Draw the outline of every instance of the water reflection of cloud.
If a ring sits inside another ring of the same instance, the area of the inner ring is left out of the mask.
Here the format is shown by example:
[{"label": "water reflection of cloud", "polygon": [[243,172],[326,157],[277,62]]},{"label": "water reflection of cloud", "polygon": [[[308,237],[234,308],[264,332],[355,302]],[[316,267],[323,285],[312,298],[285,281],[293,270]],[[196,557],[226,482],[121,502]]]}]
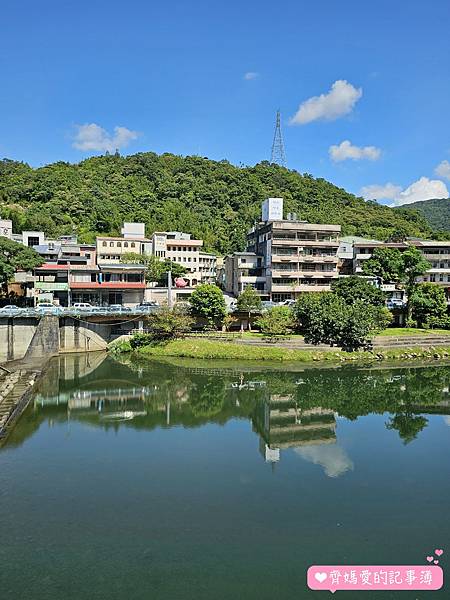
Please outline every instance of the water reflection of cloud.
[{"label": "water reflection of cloud", "polygon": [[335,478],[341,476],[346,472],[353,469],[354,465],[353,462],[344,449],[336,444],[328,445],[324,445],[310,446],[302,448],[296,448],[294,451],[305,460],[314,464],[318,464],[322,466],[326,475]]},{"label": "water reflection of cloud", "polygon": [[443,419],[446,424],[446,425],[450,427],[450,416],[443,416]]}]

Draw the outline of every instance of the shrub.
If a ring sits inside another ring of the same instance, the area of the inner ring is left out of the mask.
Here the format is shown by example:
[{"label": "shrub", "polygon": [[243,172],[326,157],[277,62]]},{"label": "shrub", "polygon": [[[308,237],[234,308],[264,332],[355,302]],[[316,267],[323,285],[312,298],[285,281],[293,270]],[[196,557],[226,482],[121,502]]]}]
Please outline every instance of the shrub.
[{"label": "shrub", "polygon": [[144,346],[148,345],[152,342],[154,338],[152,334],[146,333],[137,333],[131,338],[129,343],[131,347],[131,349],[135,349]]},{"label": "shrub", "polygon": [[294,319],[292,311],[288,306],[277,306],[268,310],[260,317],[256,320],[256,324],[261,330],[265,337],[272,339],[289,334],[292,330],[294,326]]},{"label": "shrub", "polygon": [[[147,322],[150,330],[147,345],[151,341],[163,341],[182,337],[189,332],[194,321],[184,308],[175,306],[173,309],[163,307],[149,316]],[[142,334],[137,334],[141,336]]]}]

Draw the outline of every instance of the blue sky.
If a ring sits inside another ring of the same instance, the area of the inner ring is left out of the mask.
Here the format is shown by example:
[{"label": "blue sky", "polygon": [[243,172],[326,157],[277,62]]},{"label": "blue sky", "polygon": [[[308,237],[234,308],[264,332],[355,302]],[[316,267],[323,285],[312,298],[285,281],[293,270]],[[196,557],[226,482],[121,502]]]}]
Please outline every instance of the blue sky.
[{"label": "blue sky", "polygon": [[0,156],[26,161],[35,166],[61,160],[74,162],[117,145],[123,154],[144,151],[196,154],[248,165],[269,158],[276,110],[281,109],[288,167],[327,179],[355,193],[361,192],[398,204],[428,197],[447,196],[450,185],[450,35],[450,0],[423,1],[409,0],[363,2],[352,0],[206,2],[193,0],[164,3],[139,0],[21,1],[3,0],[0,20]]}]

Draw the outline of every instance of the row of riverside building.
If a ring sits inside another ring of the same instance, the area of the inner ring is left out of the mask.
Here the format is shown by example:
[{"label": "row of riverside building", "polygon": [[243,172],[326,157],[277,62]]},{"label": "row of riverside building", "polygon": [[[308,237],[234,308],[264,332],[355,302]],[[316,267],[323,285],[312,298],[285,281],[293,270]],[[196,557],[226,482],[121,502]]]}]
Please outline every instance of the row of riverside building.
[{"label": "row of riverside building", "polygon": [[[278,302],[296,298],[304,292],[329,290],[333,280],[353,274],[362,276],[364,261],[370,258],[375,248],[389,247],[403,250],[415,245],[432,265],[420,280],[435,283],[443,287],[450,304],[450,241],[430,241],[412,238],[400,243],[391,243],[357,237],[342,237],[340,224],[312,224],[298,219],[296,214],[288,213],[284,219],[283,198],[269,198],[262,203],[261,219],[247,234],[247,250],[227,255],[223,259],[203,251],[203,241],[191,238],[190,234],[179,232],[155,232],[147,239],[144,223],[124,223],[120,236],[97,236],[95,244],[79,244],[75,236],[63,236],[55,240],[46,240],[44,232],[25,231],[20,234],[13,233],[11,220],[0,220],[0,234],[35,249],[43,257],[44,263],[32,273],[18,272],[11,289],[37,302],[45,299],[65,306],[78,302],[87,302],[94,305],[117,305],[132,306],[144,301],[167,302],[167,290],[145,280],[146,265],[139,263],[138,256],[152,255],[163,261],[168,259],[185,267],[185,275],[175,281],[173,300],[185,300],[199,283],[216,283],[228,294],[236,297],[248,286],[255,288],[263,300]],[[404,302],[404,291],[393,282],[382,282],[382,289],[387,292],[389,303],[399,306]],[[136,260],[124,262],[125,254],[136,254]]]},{"label": "row of riverside building", "polygon": [[[445,289],[447,300],[450,304],[450,241],[433,241],[411,238],[401,243],[390,243],[353,236],[341,237],[341,225],[329,224],[313,224],[297,219],[297,215],[289,213],[283,219],[283,198],[269,198],[262,204],[262,219],[247,234],[247,250],[225,256],[223,268],[219,269],[218,279],[223,289],[235,296],[239,295],[248,284],[256,289],[263,300],[278,302],[297,298],[300,294],[310,291],[328,291],[333,279],[354,274],[362,276],[364,261],[371,257],[375,248],[389,247],[404,250],[415,245],[432,265],[419,281],[436,283]],[[389,303],[400,304],[404,299],[404,291],[393,282],[383,282],[382,288],[387,294]]]},{"label": "row of riverside building", "polygon": [[[180,300],[188,297],[194,287],[200,283],[216,283],[216,256],[202,251],[203,241],[194,239],[188,234],[180,232],[154,232],[150,239],[145,236],[145,225],[141,223],[124,223],[120,236],[98,236],[94,244],[78,243],[76,236],[62,236],[55,240],[47,240],[43,231],[24,231],[19,234],[13,233],[11,220],[0,220],[0,235],[34,249],[42,256],[43,264],[32,272],[17,272],[9,290],[26,297],[34,304],[47,300],[65,307],[80,302],[98,306],[117,305],[132,307],[144,301],[167,302],[167,288],[157,288],[155,283],[145,281],[146,265],[139,262],[139,256],[154,255],[162,261],[168,259],[185,267],[186,271],[183,277],[175,281],[173,300]],[[136,254],[136,260],[124,261],[125,255]]]}]

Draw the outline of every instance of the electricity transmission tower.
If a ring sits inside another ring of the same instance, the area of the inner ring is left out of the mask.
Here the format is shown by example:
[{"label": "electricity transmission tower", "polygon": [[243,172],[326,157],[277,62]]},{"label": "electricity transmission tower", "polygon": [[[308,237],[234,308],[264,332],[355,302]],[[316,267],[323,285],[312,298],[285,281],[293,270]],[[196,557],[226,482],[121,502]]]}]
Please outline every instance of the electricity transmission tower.
[{"label": "electricity transmission tower", "polygon": [[271,158],[270,162],[278,164],[281,166],[286,167],[286,160],[284,144],[281,127],[280,111],[278,110],[276,114],[276,123],[273,141],[271,152]]}]

